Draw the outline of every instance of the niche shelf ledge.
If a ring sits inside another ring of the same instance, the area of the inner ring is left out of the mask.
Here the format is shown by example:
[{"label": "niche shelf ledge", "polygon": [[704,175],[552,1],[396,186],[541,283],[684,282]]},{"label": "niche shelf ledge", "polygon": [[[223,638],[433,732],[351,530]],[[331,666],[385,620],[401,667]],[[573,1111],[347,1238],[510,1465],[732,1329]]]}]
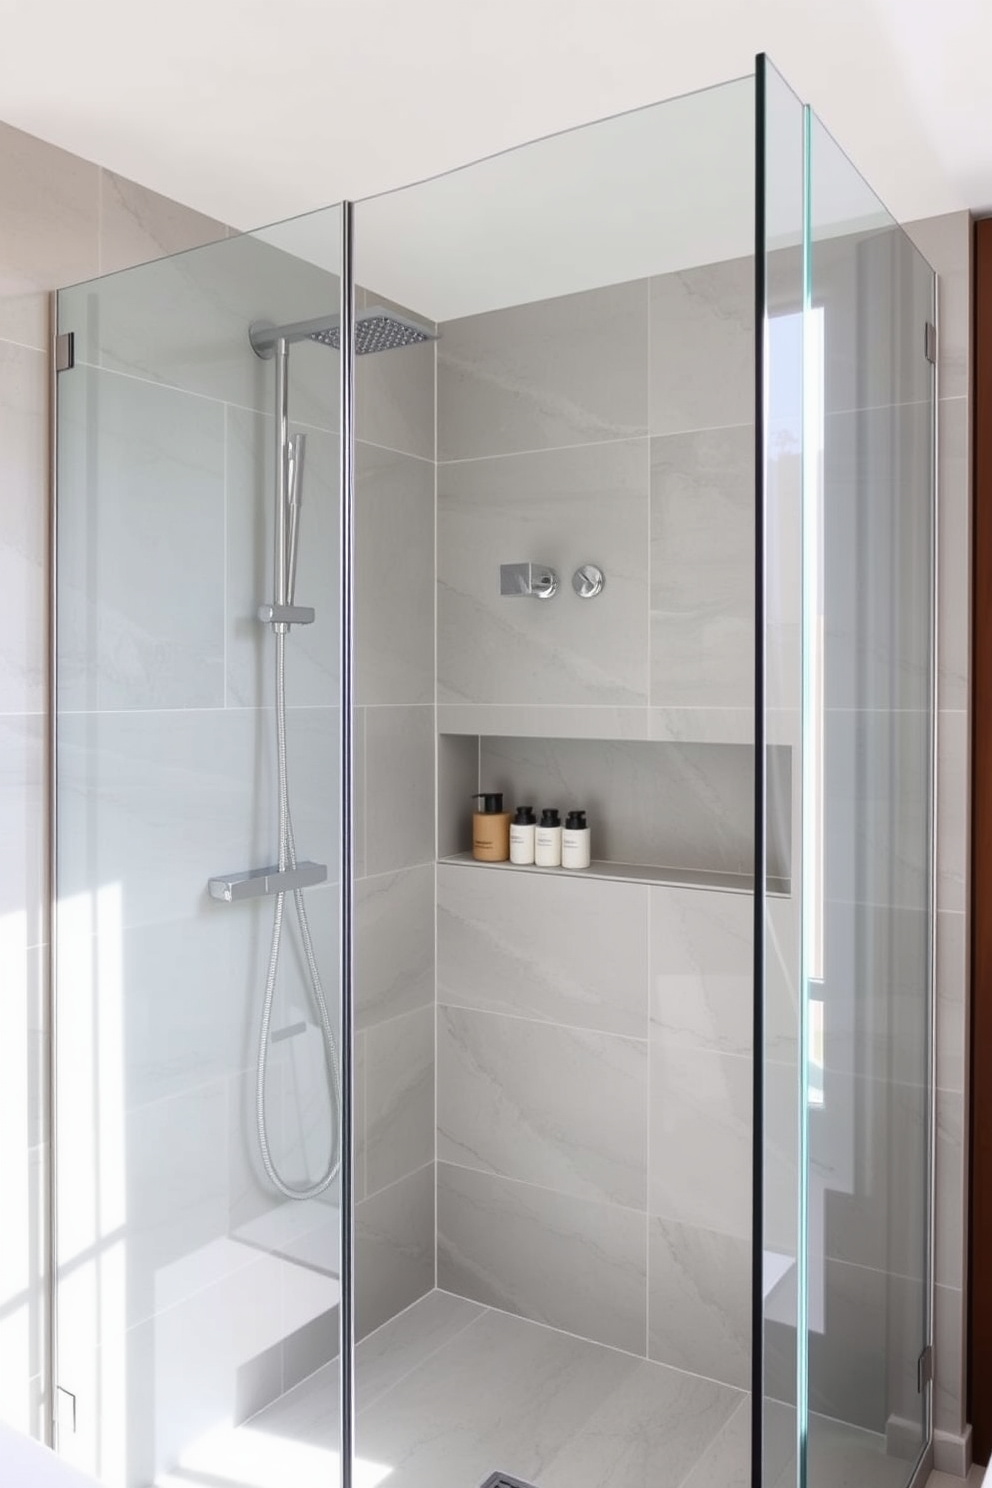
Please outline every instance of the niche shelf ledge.
[{"label": "niche shelf ledge", "polygon": [[[692,888],[709,891],[751,893],[753,889],[753,875],[738,874],[593,860],[589,868],[580,870],[517,865],[509,862],[491,863],[477,861],[469,851],[438,858],[439,865],[470,868],[480,871],[507,871],[516,873],[558,876],[573,879],[590,879]],[[785,897],[790,891],[789,883],[782,879],[769,879],[769,892]]]}]

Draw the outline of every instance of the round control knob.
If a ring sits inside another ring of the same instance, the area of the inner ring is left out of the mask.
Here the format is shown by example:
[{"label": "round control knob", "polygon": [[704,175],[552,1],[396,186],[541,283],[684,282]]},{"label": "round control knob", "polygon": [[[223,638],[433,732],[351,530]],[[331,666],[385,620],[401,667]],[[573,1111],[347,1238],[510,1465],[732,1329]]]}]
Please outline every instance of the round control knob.
[{"label": "round control knob", "polygon": [[573,573],[572,584],[573,590],[581,599],[590,599],[599,595],[604,587],[605,579],[603,571],[594,564],[583,564]]}]

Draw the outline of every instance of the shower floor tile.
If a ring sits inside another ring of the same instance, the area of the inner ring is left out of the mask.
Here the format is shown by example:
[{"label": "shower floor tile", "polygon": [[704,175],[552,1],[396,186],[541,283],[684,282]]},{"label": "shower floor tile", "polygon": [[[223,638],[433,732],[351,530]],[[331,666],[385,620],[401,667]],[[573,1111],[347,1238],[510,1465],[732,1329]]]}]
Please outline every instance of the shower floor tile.
[{"label": "shower floor tile", "polygon": [[[749,1414],[747,1393],[435,1291],[364,1340],[357,1349],[356,1488],[478,1488],[496,1470],[543,1488],[746,1488],[749,1481]],[[185,1454],[180,1474],[160,1477],[157,1488],[286,1488],[325,1488],[337,1478],[337,1363],[323,1368],[241,1426],[213,1434]],[[810,1448],[818,1460],[817,1488],[899,1488],[909,1479],[909,1464],[884,1455],[884,1439],[836,1423],[813,1420]],[[769,1482],[788,1467],[791,1451],[791,1411],[769,1416]]]}]

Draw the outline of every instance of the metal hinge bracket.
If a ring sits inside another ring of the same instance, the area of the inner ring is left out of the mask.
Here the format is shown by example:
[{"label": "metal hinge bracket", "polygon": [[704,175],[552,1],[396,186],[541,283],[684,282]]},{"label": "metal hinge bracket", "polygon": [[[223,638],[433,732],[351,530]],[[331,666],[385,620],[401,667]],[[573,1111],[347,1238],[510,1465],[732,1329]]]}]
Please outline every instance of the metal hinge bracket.
[{"label": "metal hinge bracket", "polygon": [[58,1432],[66,1432],[75,1433],[77,1429],[77,1405],[76,1396],[59,1385],[56,1389],[55,1412],[55,1425]]},{"label": "metal hinge bracket", "polygon": [[929,321],[925,323],[925,354],[926,358],[931,364],[936,365],[937,359],[937,332],[935,324]]},{"label": "metal hinge bracket", "polygon": [[920,1354],[918,1361],[918,1393],[922,1393],[927,1385],[931,1384],[933,1379],[933,1353],[932,1346],[927,1345]]},{"label": "metal hinge bracket", "polygon": [[74,346],[74,333],[70,331],[56,335],[54,344],[55,366],[56,373],[72,369],[75,365]]}]

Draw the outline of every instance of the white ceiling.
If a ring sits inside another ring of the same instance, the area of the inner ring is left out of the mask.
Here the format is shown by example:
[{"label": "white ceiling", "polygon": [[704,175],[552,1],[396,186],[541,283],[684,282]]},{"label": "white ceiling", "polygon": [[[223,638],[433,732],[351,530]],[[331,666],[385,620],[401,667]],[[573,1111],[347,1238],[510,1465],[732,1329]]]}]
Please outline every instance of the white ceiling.
[{"label": "white ceiling", "polygon": [[251,227],[349,196],[357,200],[542,135],[751,72],[755,50],[765,49],[797,91],[810,101],[898,218],[905,220],[957,209],[992,207],[992,7],[987,0],[155,0],[0,0],[0,119],[81,154],[241,228]]}]

